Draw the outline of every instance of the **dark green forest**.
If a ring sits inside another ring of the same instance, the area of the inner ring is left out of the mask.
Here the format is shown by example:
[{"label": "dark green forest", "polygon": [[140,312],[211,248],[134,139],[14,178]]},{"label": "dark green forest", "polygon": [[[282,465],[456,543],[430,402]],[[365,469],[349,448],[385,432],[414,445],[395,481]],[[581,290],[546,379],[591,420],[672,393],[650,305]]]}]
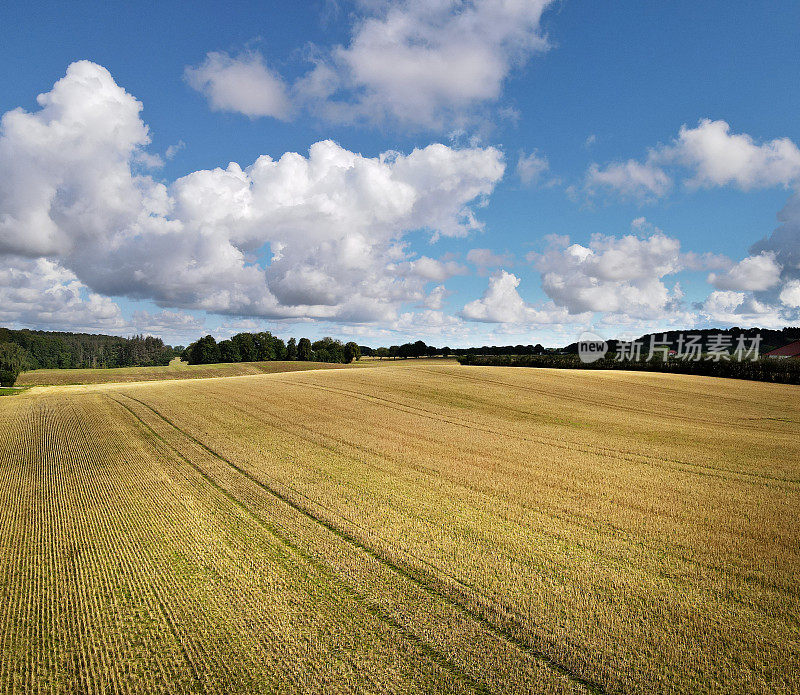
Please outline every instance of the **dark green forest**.
[{"label": "dark green forest", "polygon": [[172,347],[164,344],[161,338],[138,335],[129,338],[96,334],[18,330],[0,328],[0,381],[4,385],[13,384],[19,372],[43,368],[71,369],[84,368],[106,368],[132,366],[147,366],[166,365],[176,354]]},{"label": "dark green forest", "polygon": [[354,342],[343,343],[328,336],[312,343],[308,338],[289,338],[288,343],[268,332],[249,333],[242,332],[218,343],[213,336],[208,335],[189,345],[182,354],[183,358],[191,364],[199,364],[293,360],[335,363],[349,363],[360,358],[362,349]]}]

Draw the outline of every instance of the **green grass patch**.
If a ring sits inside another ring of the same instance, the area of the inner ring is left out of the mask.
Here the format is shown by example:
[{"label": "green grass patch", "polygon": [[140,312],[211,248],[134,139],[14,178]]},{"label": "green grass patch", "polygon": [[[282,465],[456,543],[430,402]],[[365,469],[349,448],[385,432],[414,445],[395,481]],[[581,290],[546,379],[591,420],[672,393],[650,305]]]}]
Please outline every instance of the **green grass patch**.
[{"label": "green grass patch", "polygon": [[0,387],[0,396],[11,396],[16,395],[30,388],[30,386],[14,386],[12,387]]}]

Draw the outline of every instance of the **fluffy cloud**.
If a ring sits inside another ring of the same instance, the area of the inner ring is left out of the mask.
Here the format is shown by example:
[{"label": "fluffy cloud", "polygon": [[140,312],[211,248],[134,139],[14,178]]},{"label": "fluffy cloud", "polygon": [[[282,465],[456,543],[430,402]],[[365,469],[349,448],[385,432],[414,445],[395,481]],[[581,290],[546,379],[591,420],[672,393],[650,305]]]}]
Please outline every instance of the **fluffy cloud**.
[{"label": "fluffy cloud", "polygon": [[428,229],[432,235],[461,236],[481,227],[471,207],[489,195],[504,173],[503,156],[494,147],[455,149],[437,143],[404,155],[393,151],[370,159],[326,140],[312,145],[307,156],[288,152],[276,160],[264,154],[246,169],[233,162],[228,167],[194,172],[168,185],[134,173],[132,163],[150,141],[139,115],[142,105],[118,86],[105,68],[86,61],[73,64],[52,91],[39,97],[40,110],[29,114],[19,109],[3,115],[0,151],[0,254],[53,258],[94,293],[153,300],[161,306],[239,315],[270,317],[308,317],[355,321],[394,317],[401,302],[423,300],[425,285],[463,271],[456,263],[409,256],[401,239],[411,230]]},{"label": "fluffy cloud", "polygon": [[800,178],[800,149],[787,138],[776,139],[759,145],[748,134],[731,134],[729,125],[726,121],[704,119],[694,128],[681,127],[677,141],[671,146],[663,149],[661,155],[666,161],[673,160],[692,170],[694,174],[687,183],[692,186],[713,187],[733,184],[744,190],[782,185],[787,186]]},{"label": "fluffy cloud", "polygon": [[291,105],[286,85],[278,75],[267,68],[261,55],[256,52],[245,53],[234,58],[223,52],[210,52],[199,66],[189,67],[185,70],[186,80],[192,87],[206,96],[212,108],[218,110],[238,112],[251,117],[269,116],[285,120],[290,115]]},{"label": "fluffy cloud", "polygon": [[679,271],[683,267],[679,241],[657,233],[645,239],[630,235],[618,238],[594,234],[588,246],[570,243],[567,237],[553,237],[548,251],[530,258],[542,275],[542,288],[557,306],[567,308],[571,313],[590,312],[606,312],[619,313],[643,319],[654,318],[674,309],[681,295],[675,289],[671,290],[664,284],[663,278]]},{"label": "fluffy cloud", "polygon": [[449,0],[409,0],[389,7],[386,12],[366,19],[357,26],[349,47],[335,49],[332,56],[344,80],[363,93],[355,105],[356,109],[372,115],[393,117],[402,122],[439,125],[449,113],[466,109],[482,102],[497,100],[512,65],[532,51],[545,49],[547,45],[539,30],[540,19],[548,0],[530,0],[526,2],[479,0],[453,3]]},{"label": "fluffy cloud", "polygon": [[388,120],[411,126],[448,127],[479,105],[499,100],[504,82],[515,64],[519,64],[532,52],[545,50],[548,44],[540,31],[541,16],[550,0],[456,0],[406,0],[398,3],[379,3],[376,11],[356,24],[349,45],[336,47],[317,66],[300,86],[300,91],[316,100],[324,117],[335,120]]},{"label": "fluffy cloud", "polygon": [[779,226],[768,236],[753,245],[750,249],[751,257],[764,257],[773,259],[774,265],[780,272],[776,274],[768,274],[769,284],[753,287],[755,300],[766,306],[780,307],[783,316],[784,324],[794,324],[800,321],[800,194],[794,193],[782,210],[778,213]]},{"label": "fluffy cloud", "polygon": [[643,162],[632,160],[621,163],[612,163],[602,167],[592,163],[586,175],[586,188],[590,193],[600,188],[612,189],[624,196],[648,199],[663,197],[671,188],[672,178],[665,168],[674,167],[689,171],[684,183],[690,188],[734,185],[743,190],[777,186],[789,186],[800,180],[800,150],[789,138],[780,138],[759,144],[748,134],[732,134],[728,123],[722,120],[702,119],[696,128],[681,127],[677,138],[667,145],[661,145],[651,150]]},{"label": "fluffy cloud", "polygon": [[700,308],[700,315],[711,324],[717,324],[745,326],[757,326],[769,328],[779,328],[786,325],[787,319],[773,306],[760,302],[748,293],[731,291],[714,291],[708,297]]},{"label": "fluffy cloud", "polygon": [[514,67],[523,64],[530,54],[549,48],[540,28],[541,14],[553,0],[403,0],[393,3],[361,3],[364,13],[354,24],[349,43],[328,49],[313,48],[314,66],[289,89],[280,77],[266,67],[261,55],[251,52],[233,59],[225,53],[209,53],[202,65],[187,69],[187,79],[192,86],[206,94],[213,108],[238,111],[250,116],[286,117],[291,108],[290,101],[297,107],[304,106],[328,120],[337,122],[388,121],[406,127],[444,128],[471,120],[483,105],[499,101],[504,83]]},{"label": "fluffy cloud", "polygon": [[785,284],[780,293],[779,298],[782,303],[788,307],[796,308],[800,308],[800,280],[791,280]]},{"label": "fluffy cloud", "polygon": [[800,320],[800,194],[794,193],[777,217],[781,223],[769,236],[754,244],[750,249],[750,255],[720,275],[711,274],[708,279],[720,290],[711,293],[699,310],[709,322],[736,325],[756,325],[775,328],[795,324]]},{"label": "fluffy cloud", "polygon": [[396,268],[405,276],[415,276],[427,281],[441,282],[454,276],[466,274],[467,270],[464,266],[453,260],[437,260],[426,256],[422,256],[417,259],[399,264]]},{"label": "fluffy cloud", "polygon": [[465,305],[461,313],[462,318],[471,321],[528,325],[541,325],[575,323],[588,320],[588,316],[571,316],[569,311],[555,306],[551,303],[541,307],[535,307],[525,302],[517,291],[520,281],[518,277],[504,270],[500,270],[489,278],[489,284],[482,297]]},{"label": "fluffy cloud", "polygon": [[468,303],[462,310],[462,316],[468,320],[479,321],[520,323],[525,321],[530,308],[524,301],[517,291],[520,281],[516,276],[503,270],[490,277],[488,287],[481,298]]},{"label": "fluffy cloud", "polygon": [[764,253],[773,254],[777,263],[783,268],[782,279],[786,281],[800,279],[800,193],[794,193],[784,207],[778,214],[779,226],[767,237],[753,245],[750,250],[750,254],[760,254]]},{"label": "fluffy cloud", "polygon": [[72,272],[47,259],[32,259],[10,256],[0,268],[0,325],[42,326],[52,330],[65,329],[104,330],[116,332],[125,325],[119,308],[112,300],[89,291]]},{"label": "fluffy cloud", "polygon": [[742,291],[763,291],[775,286],[780,282],[781,267],[776,261],[775,254],[771,252],[763,252],[755,256],[749,256],[736,264],[723,274],[711,273],[707,280],[719,290]]},{"label": "fluffy cloud", "polygon": [[93,292],[70,271],[54,261],[42,258],[35,259],[5,255],[0,271],[0,325],[29,327],[50,330],[102,332],[118,335],[129,335],[143,333],[161,336],[168,342],[178,342],[197,337],[205,328],[204,321],[184,312],[167,310],[158,312],[134,311],[130,319],[125,319],[118,305],[111,299]]},{"label": "fluffy cloud", "polygon": [[439,311],[443,308],[445,299],[450,294],[444,285],[437,285],[434,289],[430,291],[423,301],[423,305],[428,309],[432,310]]},{"label": "fluffy cloud", "polygon": [[50,92],[36,97],[41,109],[33,115],[18,109],[5,113],[0,121],[0,211],[0,252],[39,256],[64,254],[77,244],[87,246],[141,214],[145,188],[156,198],[160,193],[151,181],[131,175],[130,161],[149,143],[148,129],[139,118],[141,104],[116,85],[108,72],[99,66],[84,61],[70,65],[66,76],[57,82]]}]

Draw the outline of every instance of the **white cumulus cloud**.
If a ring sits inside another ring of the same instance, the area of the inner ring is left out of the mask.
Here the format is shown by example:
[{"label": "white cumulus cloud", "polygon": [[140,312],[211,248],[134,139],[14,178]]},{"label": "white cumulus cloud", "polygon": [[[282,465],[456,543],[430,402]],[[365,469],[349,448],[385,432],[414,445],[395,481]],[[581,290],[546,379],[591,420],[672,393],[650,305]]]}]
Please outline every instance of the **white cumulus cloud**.
[{"label": "white cumulus cloud", "polygon": [[6,259],[0,269],[0,325],[42,326],[52,330],[85,330],[94,332],[101,330],[116,332],[125,325],[119,307],[110,299],[91,292],[72,272],[49,260],[12,257]]},{"label": "white cumulus cloud", "polygon": [[426,256],[422,256],[414,260],[405,262],[397,266],[404,276],[415,276],[428,281],[442,282],[454,276],[466,274],[467,270],[464,266],[453,260],[438,260]]},{"label": "white cumulus cloud", "polygon": [[782,280],[787,281],[800,278],[800,194],[794,193],[781,211],[777,215],[780,225],[767,237],[754,244],[750,249],[750,253],[754,255],[763,253],[774,254],[775,260],[782,268]]},{"label": "white cumulus cloud", "polygon": [[800,308],[800,280],[790,280],[782,287],[779,298],[781,302],[788,307],[796,308]]},{"label": "white cumulus cloud", "polygon": [[542,275],[542,288],[558,307],[564,307],[573,313],[588,312],[613,312],[644,319],[658,317],[673,309],[680,296],[665,285],[664,278],[679,271],[683,266],[679,241],[657,232],[644,240],[632,235],[620,237],[593,235],[588,246],[570,244],[568,238],[554,237],[548,250],[531,258]]},{"label": "white cumulus cloud", "polygon": [[551,303],[538,307],[529,304],[519,295],[518,288],[520,280],[517,276],[504,270],[500,270],[489,278],[488,286],[482,297],[466,304],[460,314],[465,320],[482,322],[525,325],[543,325],[577,323],[588,320],[587,316],[573,316],[564,308],[556,307]]},{"label": "white cumulus cloud", "polygon": [[623,196],[650,200],[668,195],[674,176],[683,175],[685,184],[688,188],[735,186],[745,191],[756,188],[793,185],[800,180],[800,150],[789,138],[779,138],[758,144],[749,134],[730,133],[730,124],[722,120],[702,119],[694,129],[683,124],[677,137],[670,144],[658,146],[650,150],[643,161],[631,160],[603,165],[591,164],[586,175],[586,189],[590,194],[599,189],[613,190]]},{"label": "white cumulus cloud", "polygon": [[441,311],[444,305],[444,302],[449,295],[450,294],[444,285],[438,285],[433,288],[423,300],[423,305],[428,309],[437,311]]},{"label": "white cumulus cloud", "polygon": [[740,261],[723,274],[711,273],[707,280],[719,290],[742,291],[763,291],[775,286],[780,282],[781,266],[777,263],[775,253],[771,252],[763,252],[755,256],[750,256]]},{"label": "white cumulus cloud", "polygon": [[473,210],[492,192],[505,170],[502,152],[492,147],[451,148],[437,143],[407,154],[392,152],[369,158],[327,140],[312,144],[307,155],[289,152],[275,159],[265,154],[245,168],[234,162],[223,168],[193,172],[167,185],[135,173],[134,162],[149,142],[148,129],[140,119],[141,103],[118,86],[105,68],[86,61],[73,64],[52,91],[39,97],[40,109],[30,113],[18,109],[3,115],[0,139],[0,257],[50,258],[95,294],[153,300],[162,307],[193,309],[243,316],[324,318],[333,320],[366,321],[396,317],[400,303],[424,300],[426,285],[464,271],[457,263],[408,254],[403,237],[411,231],[426,229],[433,236],[462,236],[482,227]]},{"label": "white cumulus cloud", "polygon": [[594,164],[590,165],[586,178],[586,186],[588,191],[592,193],[599,189],[609,189],[615,191],[624,197],[642,200],[646,200],[662,197],[668,193],[672,186],[672,179],[661,167],[649,161],[642,163],[632,160],[624,162],[611,163],[603,167]]},{"label": "white cumulus cloud", "polygon": [[284,120],[289,117],[292,109],[287,87],[279,75],[267,67],[261,54],[257,52],[249,52],[233,57],[224,52],[210,52],[199,66],[186,68],[185,75],[188,84],[206,96],[212,108],[218,110],[238,112],[250,117],[268,116]]},{"label": "white cumulus cloud", "polygon": [[743,190],[781,185],[786,186],[800,179],[800,150],[789,138],[778,138],[758,145],[749,134],[731,134],[729,123],[719,120],[702,119],[696,128],[681,127],[678,137],[674,144],[663,149],[663,159],[672,159],[693,171],[693,176],[687,183],[692,186],[717,187],[734,184]]},{"label": "white cumulus cloud", "polygon": [[700,308],[700,315],[711,324],[733,326],[756,326],[768,328],[779,328],[785,326],[787,321],[778,309],[768,304],[760,302],[749,293],[730,291],[714,291],[707,298]]},{"label": "white cumulus cloud", "polygon": [[145,187],[157,195],[156,187],[149,180],[131,175],[131,162],[150,141],[147,128],[139,117],[142,104],[117,86],[107,70],[86,60],[70,65],[65,77],[58,81],[51,91],[36,97],[41,109],[33,114],[17,109],[4,113],[0,123],[0,253],[17,253],[33,256],[67,253],[77,244],[90,245],[141,214]]},{"label": "white cumulus cloud", "polygon": [[[546,51],[549,45],[541,29],[541,15],[553,0],[401,0],[397,2],[361,3],[347,44],[326,48],[312,47],[314,66],[291,86],[294,105],[303,106],[327,120],[337,122],[388,122],[408,128],[449,128],[472,121],[484,106],[498,102],[511,70],[524,64],[531,54]],[[286,93],[282,80],[265,68],[262,58],[255,53],[235,60],[215,52],[198,68],[189,70],[191,83],[206,92],[217,108],[229,108],[253,115],[274,115],[287,112],[282,99]],[[251,105],[263,91],[268,106]],[[233,86],[227,87],[230,82],[253,87],[253,92]],[[270,106],[277,101],[281,108]]]}]

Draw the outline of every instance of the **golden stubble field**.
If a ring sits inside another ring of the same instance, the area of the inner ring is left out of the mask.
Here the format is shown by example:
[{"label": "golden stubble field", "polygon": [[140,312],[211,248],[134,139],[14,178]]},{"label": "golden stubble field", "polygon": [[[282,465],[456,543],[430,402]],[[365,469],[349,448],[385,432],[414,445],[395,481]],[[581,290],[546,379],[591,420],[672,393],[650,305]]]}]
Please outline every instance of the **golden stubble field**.
[{"label": "golden stubble field", "polygon": [[471,692],[800,693],[800,519],[800,402],[797,387],[659,374],[500,368],[414,362],[373,368],[299,372],[177,382],[38,388],[0,400],[0,692]]},{"label": "golden stubble field", "polygon": [[342,364],[328,364],[297,361],[276,361],[189,365],[184,362],[174,360],[169,365],[152,367],[127,367],[103,369],[39,369],[21,373],[16,382],[20,386],[80,385],[85,384],[124,383],[147,381],[177,380],[252,375],[281,372],[301,371],[316,369],[343,368]]}]

